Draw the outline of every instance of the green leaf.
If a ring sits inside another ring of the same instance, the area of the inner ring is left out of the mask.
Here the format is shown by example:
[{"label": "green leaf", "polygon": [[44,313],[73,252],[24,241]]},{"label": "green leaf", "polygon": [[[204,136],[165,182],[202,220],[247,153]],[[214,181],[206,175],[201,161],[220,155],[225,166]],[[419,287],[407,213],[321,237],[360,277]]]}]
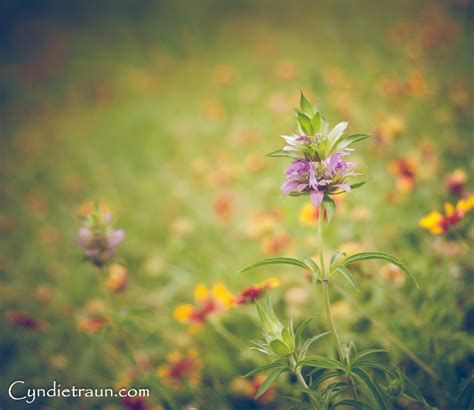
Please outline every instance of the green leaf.
[{"label": "green leaf", "polygon": [[383,395],[381,391],[378,386],[363,369],[357,368],[350,374],[361,384],[363,389],[367,394],[375,408],[379,410],[386,410],[387,408]]},{"label": "green leaf", "polygon": [[392,377],[396,377],[396,372],[391,368],[383,364],[374,361],[368,360],[360,360],[360,359],[353,362],[352,367],[353,368],[359,367],[360,368],[370,368],[379,370],[387,374]]},{"label": "green leaf", "polygon": [[244,377],[250,377],[257,374],[274,368],[278,368],[282,367],[282,363],[279,359],[278,361],[265,365],[258,367],[250,371],[243,376]]},{"label": "green leaf", "polygon": [[339,370],[333,370],[328,372],[326,371],[315,379],[313,381],[311,384],[311,389],[314,389],[322,383],[327,380],[333,377],[337,377],[341,376],[342,372]]},{"label": "green leaf", "polygon": [[336,251],[332,256],[330,262],[330,267],[333,267],[336,263],[340,256],[345,255],[345,253],[338,251]]},{"label": "green leaf", "polygon": [[299,363],[302,366],[315,367],[319,368],[334,369],[347,370],[347,366],[343,363],[337,360],[329,358],[319,355],[312,355],[307,357]]},{"label": "green leaf", "polygon": [[273,382],[277,380],[277,379],[283,371],[283,369],[279,368],[281,369],[275,369],[265,380],[261,385],[257,391],[255,397],[255,399],[257,399],[265,393],[271,386]]},{"label": "green leaf", "polygon": [[422,394],[418,388],[407,376],[403,374],[402,377],[403,377],[404,389],[405,394],[413,398],[417,401],[424,404],[425,406],[429,406]]},{"label": "green leaf", "polygon": [[[456,400],[456,408],[463,409],[468,409],[473,408],[474,404],[474,378],[472,377],[463,385],[462,390]],[[423,400],[424,403],[424,397]]]},{"label": "green leaf", "polygon": [[354,364],[357,360],[358,360],[366,356],[371,354],[382,353],[387,353],[387,350],[381,349],[367,349],[361,351],[355,355],[354,356],[352,360]]},{"label": "green leaf", "polygon": [[298,327],[295,332],[295,342],[296,346],[298,346],[301,340],[301,337],[304,331],[307,327],[309,325],[310,321],[314,319],[315,318],[309,318],[302,322]]},{"label": "green leaf", "polygon": [[359,401],[355,400],[346,399],[339,402],[334,405],[334,408],[341,406],[349,406],[356,409],[365,410],[371,410],[371,407],[364,403]]},{"label": "green leaf", "polygon": [[339,265],[335,267],[335,270],[343,275],[343,276],[357,291],[359,290],[356,282],[353,276],[349,270],[343,265]]},{"label": "green leaf", "polygon": [[334,151],[338,151],[342,150],[352,144],[366,139],[370,136],[366,134],[353,134],[345,138],[339,138],[335,143],[333,147]]},{"label": "green leaf", "polygon": [[334,214],[336,206],[334,201],[326,194],[325,194],[323,198],[323,204],[326,210],[326,214],[328,222],[330,222]]},{"label": "green leaf", "polygon": [[305,355],[310,346],[316,341],[332,332],[329,331],[318,335],[316,335],[307,340],[303,345],[302,350],[302,355]]},{"label": "green leaf", "polygon": [[290,151],[280,150],[278,150],[271,152],[265,155],[267,156],[272,157],[286,157],[293,158],[291,154],[290,156]]},{"label": "green leaf", "polygon": [[348,126],[348,122],[342,122],[340,123],[339,123],[329,132],[328,137],[329,142],[332,143],[338,139],[343,133],[347,127]]},{"label": "green leaf", "polygon": [[399,267],[403,271],[414,281],[417,288],[419,288],[418,282],[412,273],[408,269],[405,264],[395,257],[382,252],[362,252],[364,253],[359,253],[352,255],[344,260],[343,265],[347,265],[359,261],[373,259],[378,259],[385,260]]},{"label": "green leaf", "polygon": [[313,125],[309,116],[299,111],[297,111],[297,119],[301,127],[301,128],[306,135],[310,136],[314,135]]},{"label": "green leaf", "polygon": [[313,268],[311,273],[312,275],[312,281],[313,285],[317,283],[321,272],[320,273],[320,269],[316,262],[310,258],[306,258],[304,261],[306,264],[312,268]]},{"label": "green leaf", "polygon": [[360,181],[362,182],[358,182],[356,183],[350,184],[350,188],[353,190],[358,188],[366,184],[367,181]]},{"label": "green leaf", "polygon": [[318,112],[316,113],[315,113],[311,120],[314,132],[317,133],[321,132],[321,128],[322,122],[321,114]]},{"label": "green leaf", "polygon": [[282,356],[286,356],[290,354],[291,353],[288,347],[281,340],[275,339],[270,342],[270,346],[271,348],[277,355]]},{"label": "green leaf", "polygon": [[312,115],[313,111],[313,107],[312,105],[307,99],[304,95],[302,91],[301,90],[300,101],[300,107],[303,112],[309,115]]},{"label": "green leaf", "polygon": [[246,267],[238,272],[244,272],[255,268],[261,266],[277,264],[291,265],[296,266],[311,272],[311,268],[303,262],[297,259],[284,257],[277,257],[273,258],[269,258],[258,261]]}]

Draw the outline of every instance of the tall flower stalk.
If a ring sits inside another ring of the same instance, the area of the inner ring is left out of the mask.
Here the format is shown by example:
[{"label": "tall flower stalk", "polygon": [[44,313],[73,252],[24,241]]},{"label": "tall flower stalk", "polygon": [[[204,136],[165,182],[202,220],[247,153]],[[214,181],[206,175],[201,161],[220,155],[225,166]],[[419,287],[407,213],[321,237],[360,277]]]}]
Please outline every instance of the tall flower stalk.
[{"label": "tall flower stalk", "polygon": [[[264,340],[253,341],[255,349],[271,357],[273,362],[250,371],[248,376],[263,372],[269,373],[257,392],[256,397],[261,396],[285,372],[293,373],[300,386],[299,408],[332,409],[341,406],[363,409],[376,408],[381,410],[390,408],[392,402],[402,395],[420,403],[425,407],[429,406],[415,385],[397,368],[388,366],[373,359],[374,355],[386,352],[379,349],[370,349],[357,352],[354,343],[342,344],[331,309],[329,289],[334,279],[339,275],[358,291],[357,282],[350,270],[350,265],[363,260],[378,259],[387,261],[395,265],[412,278],[416,285],[416,280],[404,263],[395,257],[379,251],[366,252],[350,255],[337,251],[331,256],[330,263],[326,263],[324,252],[324,234],[323,229],[325,218],[329,224],[337,207],[332,196],[361,187],[365,183],[352,180],[361,174],[354,172],[357,164],[344,160],[354,150],[351,145],[369,137],[365,134],[344,135],[348,122],[341,122],[331,129],[319,110],[301,94],[300,107],[295,112],[298,128],[295,134],[283,137],[287,145],[268,155],[272,157],[286,157],[292,160],[285,172],[286,180],[281,187],[284,195],[297,196],[307,195],[319,212],[318,228],[319,264],[311,258],[299,259],[284,257],[263,259],[246,267],[244,271],[267,265],[284,264],[306,270],[312,277],[312,282],[315,287],[321,286],[328,328],[328,332],[312,336],[305,340],[303,336],[312,318],[305,320],[295,330],[292,319],[286,326],[277,318],[268,297],[265,304],[256,303],[263,331]],[[337,354],[335,358],[311,352],[313,344],[321,338],[331,333]]]}]

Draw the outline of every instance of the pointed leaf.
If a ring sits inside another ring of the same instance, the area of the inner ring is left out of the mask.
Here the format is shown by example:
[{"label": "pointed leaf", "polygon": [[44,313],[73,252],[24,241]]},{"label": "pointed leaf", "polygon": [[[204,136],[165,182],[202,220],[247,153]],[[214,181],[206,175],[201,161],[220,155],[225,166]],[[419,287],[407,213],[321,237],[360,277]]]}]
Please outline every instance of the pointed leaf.
[{"label": "pointed leaf", "polygon": [[303,112],[309,115],[312,115],[313,110],[313,106],[311,104],[304,95],[302,91],[301,90],[300,101],[300,107]]},{"label": "pointed leaf", "polygon": [[255,397],[255,399],[257,399],[265,393],[271,386],[273,382],[277,380],[277,379],[280,375],[282,373],[283,369],[279,368],[281,369],[275,369],[265,380],[261,385],[257,391]]},{"label": "pointed leaf", "polygon": [[312,355],[307,357],[299,363],[302,366],[315,367],[320,368],[333,369],[347,370],[347,366],[343,363],[337,360],[329,358],[319,355]]},{"label": "pointed leaf", "polygon": [[403,271],[414,281],[417,288],[419,288],[418,282],[412,273],[408,269],[405,264],[395,257],[385,253],[381,252],[376,252],[368,252],[358,253],[350,256],[344,260],[343,265],[347,265],[354,262],[365,260],[374,259],[378,259],[385,260],[399,267]]},{"label": "pointed leaf", "polygon": [[362,358],[366,356],[371,354],[382,353],[387,353],[387,350],[383,349],[367,349],[361,351],[355,355],[354,356],[352,360],[353,360],[353,363]]},{"label": "pointed leaf", "polygon": [[353,276],[349,270],[343,265],[339,265],[337,266],[336,266],[335,270],[343,275],[343,276],[357,291],[359,290],[356,282]]},{"label": "pointed leaf", "polygon": [[340,256],[345,255],[345,253],[338,251],[336,251],[332,256],[330,262],[330,267],[333,267],[336,263]]},{"label": "pointed leaf", "polygon": [[334,200],[333,200],[326,194],[325,193],[323,200],[323,204],[326,210],[326,216],[329,224],[334,214],[336,206]]},{"label": "pointed leaf", "polygon": [[389,375],[389,376],[396,377],[396,372],[391,368],[381,363],[369,360],[364,360],[358,359],[360,360],[356,360],[352,365],[352,368],[358,367],[363,368],[370,368],[379,370]]},{"label": "pointed leaf", "polygon": [[317,133],[321,132],[321,128],[322,122],[321,115],[318,111],[317,113],[315,113],[311,120],[312,122],[314,132]]},{"label": "pointed leaf", "polygon": [[266,156],[273,157],[288,157],[293,158],[292,154],[291,156],[291,151],[277,150],[266,154]]},{"label": "pointed leaf", "polygon": [[295,342],[296,346],[298,346],[301,340],[301,337],[304,331],[307,327],[309,325],[310,321],[314,319],[315,318],[309,318],[302,322],[298,327],[295,332]]},{"label": "pointed leaf", "polygon": [[349,406],[356,409],[365,410],[371,410],[371,407],[364,403],[359,401],[355,400],[346,399],[339,402],[334,405],[334,408],[341,406]]},{"label": "pointed leaf", "polygon": [[311,120],[307,115],[299,111],[297,113],[297,119],[302,130],[305,134],[306,135],[310,136],[314,135],[314,132]]},{"label": "pointed leaf", "polygon": [[303,345],[302,350],[302,354],[305,355],[310,346],[316,341],[321,338],[331,333],[330,331],[324,333],[317,335],[316,335],[307,340],[306,341]]},{"label": "pointed leaf", "polygon": [[291,265],[296,266],[311,272],[311,268],[303,262],[297,259],[292,258],[280,257],[273,258],[269,258],[258,261],[246,267],[238,272],[244,272],[255,268],[261,266],[277,264]]},{"label": "pointed leaf", "polygon": [[383,395],[378,386],[370,377],[365,371],[359,368],[355,368],[351,374],[361,385],[363,389],[367,394],[375,408],[379,410],[386,410],[387,408]]},{"label": "pointed leaf", "polygon": [[310,258],[306,258],[304,261],[306,264],[313,268],[312,272],[312,281],[313,285],[316,284],[317,284],[320,274],[320,269],[318,265]]},{"label": "pointed leaf", "polygon": [[277,361],[272,363],[258,367],[250,371],[243,376],[244,377],[249,377],[255,375],[259,373],[264,372],[270,369],[281,367],[282,367],[282,365],[281,361]]},{"label": "pointed leaf", "polygon": [[351,184],[350,183],[350,188],[353,190],[358,188],[366,184],[368,182],[366,181],[362,181],[360,182],[355,183]]},{"label": "pointed leaf", "polygon": [[329,149],[334,143],[343,133],[347,127],[348,126],[348,122],[342,122],[338,124],[329,132],[328,136],[328,140],[330,144],[330,145]]},{"label": "pointed leaf", "polygon": [[334,150],[340,151],[352,144],[366,139],[370,136],[366,134],[353,134],[349,136],[348,137],[339,139],[336,143],[334,147]]}]

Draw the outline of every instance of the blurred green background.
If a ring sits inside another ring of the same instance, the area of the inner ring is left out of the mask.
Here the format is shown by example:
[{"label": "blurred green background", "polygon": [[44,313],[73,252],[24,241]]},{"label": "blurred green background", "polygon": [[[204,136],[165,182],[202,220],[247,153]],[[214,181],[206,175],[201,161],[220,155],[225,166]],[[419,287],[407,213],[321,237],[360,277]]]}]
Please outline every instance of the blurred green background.
[{"label": "blurred green background", "polygon": [[[474,234],[469,216],[451,233],[434,236],[418,227],[419,218],[456,200],[445,181],[455,170],[469,193],[472,164],[473,109],[472,50],[473,3],[468,1],[348,1],[235,1],[132,2],[128,1],[75,2],[7,1],[0,5],[1,60],[0,65],[0,233],[0,408],[26,408],[6,396],[10,382],[23,379],[31,386],[49,386],[53,379],[67,385],[100,387],[123,384],[151,387],[152,395],[143,406],[165,405],[169,394],[178,406],[192,405],[202,409],[288,408],[282,396],[291,393],[291,380],[278,384],[273,401],[257,403],[238,381],[242,375],[264,359],[249,352],[249,340],[260,336],[253,306],[226,311],[220,320],[243,345],[238,351],[208,324],[194,334],[173,318],[173,310],[181,303],[192,303],[195,285],[222,282],[234,293],[272,276],[282,282],[271,294],[281,316],[301,321],[319,311],[310,331],[326,330],[319,298],[298,270],[264,268],[249,274],[235,274],[245,264],[265,256],[309,256],[317,253],[315,225],[300,220],[305,199],[284,197],[279,189],[287,162],[263,156],[283,145],[280,137],[296,130],[292,110],[298,103],[300,88],[317,103],[332,125],[347,119],[351,132],[365,132],[374,135],[353,154],[370,182],[340,202],[326,242],[331,250],[383,250],[402,258],[419,278],[420,290],[380,263],[359,267],[360,292],[348,302],[334,292],[335,313],[344,341],[353,340],[359,348],[382,347],[390,350],[390,361],[402,367],[420,387],[430,404],[449,410],[472,373],[474,312],[472,278],[474,262],[468,244]],[[81,222],[77,214],[85,202],[97,200],[107,203],[127,238],[119,248],[120,263],[128,270],[129,284],[125,291],[106,296],[98,271],[84,261],[74,241]],[[193,385],[185,373],[174,388],[157,371],[173,350],[185,355],[191,349],[197,351],[199,380]],[[41,399],[30,408],[97,409],[134,408],[115,399]],[[104,304],[124,318],[120,325],[95,332],[81,331],[80,318],[104,310]],[[329,340],[318,345],[322,353],[333,354]],[[416,405],[400,401],[395,408],[417,409]],[[18,312],[31,320],[26,327]]]}]

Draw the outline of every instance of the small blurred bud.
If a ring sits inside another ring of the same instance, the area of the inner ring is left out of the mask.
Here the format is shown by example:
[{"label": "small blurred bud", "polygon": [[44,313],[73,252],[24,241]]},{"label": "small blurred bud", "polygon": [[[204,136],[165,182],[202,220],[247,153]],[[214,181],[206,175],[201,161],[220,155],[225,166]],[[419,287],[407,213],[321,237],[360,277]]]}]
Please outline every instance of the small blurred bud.
[{"label": "small blurred bud", "polygon": [[112,264],[108,269],[108,275],[106,279],[106,286],[108,291],[112,293],[117,293],[124,290],[128,284],[128,273],[127,269],[122,266],[118,264]]}]

